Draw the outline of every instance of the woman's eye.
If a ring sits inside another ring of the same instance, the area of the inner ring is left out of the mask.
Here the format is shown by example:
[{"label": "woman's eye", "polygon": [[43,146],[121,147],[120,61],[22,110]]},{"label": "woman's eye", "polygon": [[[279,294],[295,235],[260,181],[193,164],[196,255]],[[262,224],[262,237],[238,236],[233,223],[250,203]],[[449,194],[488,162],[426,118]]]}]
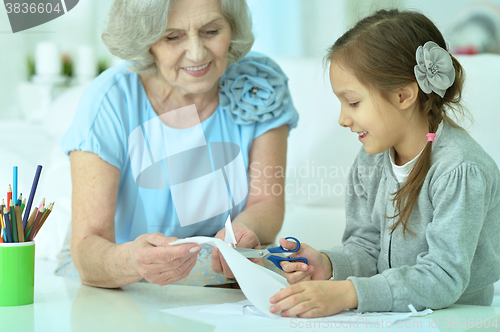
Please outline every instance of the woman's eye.
[{"label": "woman's eye", "polygon": [[206,33],[206,34],[211,35],[216,35],[220,32],[217,30],[208,30]]},{"label": "woman's eye", "polygon": [[169,41],[173,41],[179,39],[179,36],[168,36],[165,38]]},{"label": "woman's eye", "polygon": [[359,103],[360,102],[354,102],[356,103],[352,103],[348,104],[351,105],[349,106],[354,108],[358,107]]}]

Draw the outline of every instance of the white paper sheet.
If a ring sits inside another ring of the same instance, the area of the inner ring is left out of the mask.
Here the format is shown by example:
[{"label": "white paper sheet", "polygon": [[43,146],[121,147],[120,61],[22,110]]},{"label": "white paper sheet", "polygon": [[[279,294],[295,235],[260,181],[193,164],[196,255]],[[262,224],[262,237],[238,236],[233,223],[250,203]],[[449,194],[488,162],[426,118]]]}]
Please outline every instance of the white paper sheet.
[{"label": "white paper sheet", "polygon": [[228,215],[228,217],[225,223],[225,229],[226,229],[224,242],[231,244],[233,244],[235,248],[237,244],[237,242],[232,228],[232,224],[230,215]]},{"label": "white paper sheet", "polygon": [[286,279],[280,275],[250,261],[242,255],[237,252],[228,244],[217,238],[199,236],[178,240],[169,244],[174,245],[187,243],[208,244],[217,247],[220,251],[237,280],[242,291],[250,302],[258,308],[263,313],[272,318],[281,317],[277,314],[274,314],[269,311],[271,304],[269,301],[272,296],[289,285]]},{"label": "white paper sheet", "polygon": [[[356,331],[360,329],[381,330],[402,327],[406,330],[417,330],[421,332],[437,332],[440,330],[431,323],[433,319],[416,317],[412,313],[400,312],[386,312],[363,314],[359,314],[352,311],[346,310],[332,316],[312,319],[306,319],[294,317],[281,317],[277,319],[272,319],[247,309],[256,308],[252,306],[246,307],[250,303],[246,300],[235,303],[216,304],[166,309],[160,311],[170,314],[204,322],[216,326],[215,332],[225,332],[270,331],[274,332],[285,331],[296,331],[300,330],[309,331],[329,330]],[[424,313],[429,311],[421,311],[419,315]],[[411,322],[407,320],[411,317]],[[411,327],[419,327],[416,329]]]}]

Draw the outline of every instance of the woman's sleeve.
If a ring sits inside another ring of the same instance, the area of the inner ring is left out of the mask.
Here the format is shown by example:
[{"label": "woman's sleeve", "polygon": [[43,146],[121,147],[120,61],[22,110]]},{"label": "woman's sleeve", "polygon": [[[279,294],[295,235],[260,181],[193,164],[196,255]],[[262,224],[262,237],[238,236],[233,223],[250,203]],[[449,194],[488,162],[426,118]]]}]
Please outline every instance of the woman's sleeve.
[{"label": "woman's sleeve", "polygon": [[368,277],[377,274],[377,264],[380,251],[380,230],[371,220],[371,210],[369,207],[367,191],[358,168],[359,154],[352,166],[350,174],[348,178],[345,199],[346,221],[346,227],[344,232],[342,241],[343,245],[322,252],[326,254],[332,263],[333,273],[335,280],[345,280],[351,276]]},{"label": "woman's sleeve", "polygon": [[227,112],[235,123],[241,125],[255,125],[254,138],[259,136],[270,130],[287,124],[290,130],[296,127],[299,117],[291,98],[288,86],[288,78],[278,65],[271,59],[258,53],[252,52],[236,63],[232,63],[226,70],[219,83],[219,99],[221,107]]},{"label": "woman's sleeve", "polygon": [[434,208],[432,221],[426,228],[426,237],[428,244],[428,251],[423,252],[418,255],[416,265],[388,269],[378,275],[368,278],[361,278],[353,277],[349,278],[354,284],[358,297],[358,311],[362,312],[371,311],[409,311],[408,305],[412,304],[418,311],[427,308],[438,309],[447,307],[456,302],[468,286],[471,273],[471,264],[474,257],[489,204],[487,184],[481,171],[474,165],[462,164],[451,172],[443,176],[436,181],[429,193]]},{"label": "woman's sleeve", "polygon": [[60,143],[61,148],[68,156],[71,151],[77,150],[94,153],[110,164],[121,170],[124,163],[126,143],[123,122],[123,114],[126,109],[125,100],[117,88],[113,87],[107,91],[101,91],[97,89],[91,84],[84,93],[79,104],[74,120],[63,137]]}]

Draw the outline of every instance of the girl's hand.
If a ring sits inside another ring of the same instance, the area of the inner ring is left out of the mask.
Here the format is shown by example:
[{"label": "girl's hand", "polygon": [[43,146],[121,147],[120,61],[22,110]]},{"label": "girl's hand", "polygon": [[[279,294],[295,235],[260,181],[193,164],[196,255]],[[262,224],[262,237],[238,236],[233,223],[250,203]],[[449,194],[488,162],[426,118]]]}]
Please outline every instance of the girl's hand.
[{"label": "girl's hand", "polygon": [[[308,245],[302,242],[300,249],[296,252],[290,255],[291,258],[304,257],[308,260],[308,264],[299,261],[295,262],[282,262],[281,266],[283,270],[282,274],[291,285],[299,282],[313,280],[323,280],[331,278],[332,274],[332,268],[331,263],[327,256],[321,253]],[[282,238],[278,241],[282,247],[288,250],[294,250],[297,246],[296,242],[286,240]]]},{"label": "girl's hand", "polygon": [[[249,227],[242,223],[233,223],[232,226],[236,241],[237,241],[237,247],[240,248],[261,249],[260,241],[256,235]],[[217,248],[213,246],[212,253],[212,267],[215,273],[220,273],[224,275],[229,278],[234,278],[234,276],[226,262],[223,256]],[[224,241],[226,229],[224,228],[217,233],[215,237],[220,239]],[[249,259],[252,261],[260,265],[264,266],[263,259]]]},{"label": "girl's hand", "polygon": [[281,316],[285,317],[296,316],[300,318],[311,318],[329,316],[342,311],[346,309],[357,308],[358,304],[357,295],[353,283],[347,280],[341,281],[333,281],[323,280],[321,281],[315,281],[299,283],[286,287],[276,294],[270,299],[271,306],[269,310],[273,313],[281,311]]},{"label": "girl's hand", "polygon": [[174,237],[168,237],[160,233],[155,233],[151,234],[142,234],[133,241],[129,252],[129,256],[132,264],[141,276],[151,283],[161,285],[167,285],[187,277],[196,263],[197,256],[202,247],[195,244],[184,244],[176,246],[170,246],[169,243],[178,239]]}]

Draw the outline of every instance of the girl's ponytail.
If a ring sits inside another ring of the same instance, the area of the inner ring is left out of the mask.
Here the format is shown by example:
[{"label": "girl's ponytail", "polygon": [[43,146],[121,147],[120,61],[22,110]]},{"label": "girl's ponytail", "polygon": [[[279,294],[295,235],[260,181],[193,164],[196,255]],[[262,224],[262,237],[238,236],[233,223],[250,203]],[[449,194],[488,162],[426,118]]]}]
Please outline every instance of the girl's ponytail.
[{"label": "girl's ponytail", "polygon": [[[418,199],[422,187],[431,165],[431,158],[433,141],[429,140],[421,153],[407,179],[403,186],[394,193],[393,203],[397,212],[394,216],[388,218],[399,218],[391,227],[391,235],[400,224],[403,228],[403,235],[407,232],[411,235],[415,235],[407,226],[409,218]],[[426,94],[421,90],[419,92],[419,100],[421,100],[421,108],[428,111],[427,115],[429,126],[429,133],[436,133],[442,120],[445,119],[453,126],[458,126],[447,116],[445,106],[450,109],[460,113],[459,105],[464,79],[464,74],[462,66],[454,57],[450,55],[453,65],[455,78],[453,83],[446,91],[443,97],[434,93]]]}]

